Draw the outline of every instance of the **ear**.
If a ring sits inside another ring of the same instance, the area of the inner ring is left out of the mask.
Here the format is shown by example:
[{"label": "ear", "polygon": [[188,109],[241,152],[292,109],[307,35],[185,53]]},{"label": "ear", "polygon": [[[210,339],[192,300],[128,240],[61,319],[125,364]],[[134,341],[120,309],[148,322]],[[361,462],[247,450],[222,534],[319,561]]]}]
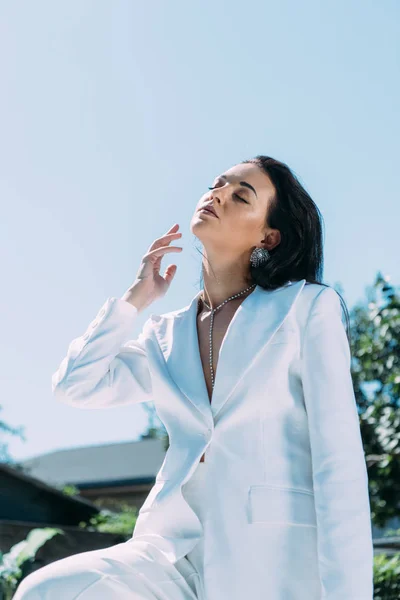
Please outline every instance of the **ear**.
[{"label": "ear", "polygon": [[266,248],[267,250],[271,250],[275,247],[279,245],[281,241],[281,234],[279,230],[277,229],[270,229],[265,231],[265,235],[264,238],[261,243],[262,243],[262,247]]}]

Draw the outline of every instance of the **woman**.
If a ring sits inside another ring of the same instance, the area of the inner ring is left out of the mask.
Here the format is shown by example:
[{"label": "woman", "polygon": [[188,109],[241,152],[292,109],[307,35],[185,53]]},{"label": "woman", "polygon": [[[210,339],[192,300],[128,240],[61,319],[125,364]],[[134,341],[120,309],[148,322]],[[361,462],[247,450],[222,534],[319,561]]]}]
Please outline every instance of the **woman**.
[{"label": "woman", "polygon": [[235,600],[373,600],[373,555],[367,475],[350,370],[350,350],[337,291],[320,282],[323,261],[321,220],[317,207],[288,167],[272,158],[261,156],[234,166],[218,177],[199,201],[191,222],[191,232],[204,244],[203,288],[184,309],[149,317],[136,341],[129,338],[138,313],[166,294],[175,274],[177,265],[170,265],[161,277],[159,268],[163,255],[183,249],[169,244],[181,237],[177,224],[152,244],[143,259],[135,281],[121,298],[109,297],[85,333],[71,342],[66,356],[53,376],[53,392],[60,401],[82,408],[99,408],[153,401],[169,436],[169,448],[151,491],[140,510],[131,540],[113,547],[74,555],[47,565],[23,579],[15,599],[62,599]]}]

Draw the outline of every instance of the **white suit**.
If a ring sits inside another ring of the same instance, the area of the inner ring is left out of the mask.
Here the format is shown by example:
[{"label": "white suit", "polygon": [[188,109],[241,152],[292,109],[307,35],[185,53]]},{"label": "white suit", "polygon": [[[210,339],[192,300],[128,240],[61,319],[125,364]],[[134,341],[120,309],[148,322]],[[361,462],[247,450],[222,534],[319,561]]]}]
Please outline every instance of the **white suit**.
[{"label": "white suit", "polygon": [[[373,600],[373,553],[367,473],[350,370],[350,353],[341,313],[340,299],[333,288],[308,283],[303,279],[269,292],[258,286],[241,302],[228,328],[220,350],[211,405],[208,396],[201,364],[196,324],[198,293],[187,307],[161,315],[151,314],[136,341],[130,339],[138,310],[121,298],[109,297],[84,335],[72,341],[65,357],[53,378],[53,392],[60,401],[82,408],[101,408],[153,400],[158,414],[168,431],[170,445],[153,487],[140,511],[130,544],[138,541],[155,546],[171,563],[184,564],[186,554],[202,539],[204,558],[204,591],[206,600]],[[182,485],[190,479],[205,451],[204,497],[207,509],[202,524],[183,496]]]}]

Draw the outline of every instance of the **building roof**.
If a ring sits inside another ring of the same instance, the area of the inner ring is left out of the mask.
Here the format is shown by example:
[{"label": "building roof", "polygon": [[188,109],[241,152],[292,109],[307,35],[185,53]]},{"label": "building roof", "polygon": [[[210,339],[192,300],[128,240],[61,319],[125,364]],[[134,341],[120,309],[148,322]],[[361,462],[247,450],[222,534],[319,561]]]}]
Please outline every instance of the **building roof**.
[{"label": "building roof", "polygon": [[153,481],[165,457],[164,441],[157,438],[148,438],[143,440],[68,448],[54,451],[33,457],[20,462],[26,472],[36,478],[53,485],[68,484],[79,485],[117,483],[127,481],[136,482]]},{"label": "building roof", "polygon": [[0,495],[0,514],[1,520],[41,523],[56,523],[60,525],[78,525],[80,521],[87,520],[99,512],[98,508],[88,500],[79,496],[70,496],[42,481],[25,473],[16,465],[5,463],[0,463],[0,487],[3,491]]}]

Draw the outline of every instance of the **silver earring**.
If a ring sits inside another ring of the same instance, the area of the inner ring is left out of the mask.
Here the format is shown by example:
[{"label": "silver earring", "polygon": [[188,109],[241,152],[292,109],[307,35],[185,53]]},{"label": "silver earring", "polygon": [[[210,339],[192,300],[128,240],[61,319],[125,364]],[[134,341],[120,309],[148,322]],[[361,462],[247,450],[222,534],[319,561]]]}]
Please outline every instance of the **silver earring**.
[{"label": "silver earring", "polygon": [[250,261],[253,267],[257,267],[262,266],[266,263],[270,256],[270,254],[267,249],[263,248],[255,248],[252,252],[251,254]]}]

